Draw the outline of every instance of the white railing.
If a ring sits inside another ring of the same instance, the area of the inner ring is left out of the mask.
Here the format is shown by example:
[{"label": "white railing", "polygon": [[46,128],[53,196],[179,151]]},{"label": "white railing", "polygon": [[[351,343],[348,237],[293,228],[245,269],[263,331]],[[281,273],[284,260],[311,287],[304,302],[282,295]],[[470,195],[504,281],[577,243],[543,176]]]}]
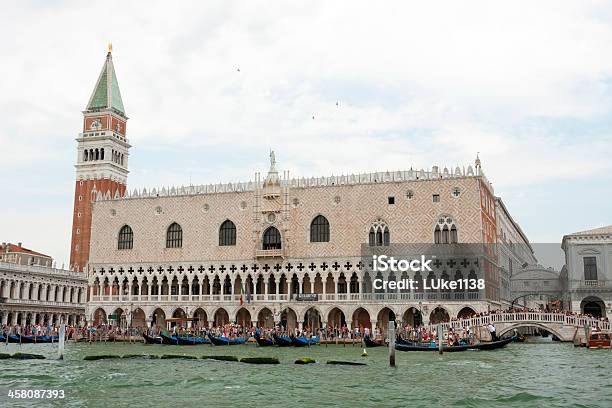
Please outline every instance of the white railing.
[{"label": "white railing", "polygon": [[[526,323],[555,324],[580,328],[587,326],[592,327],[596,326],[603,330],[609,331],[611,326],[610,322],[588,317],[571,315],[567,315],[563,313],[522,312],[517,312],[513,313],[492,313],[487,315],[455,320],[441,324],[446,331],[451,327],[455,329],[466,327],[486,326],[490,323]],[[435,324],[430,326],[435,329]]]},{"label": "white railing", "polygon": [[612,286],[612,281],[600,280],[579,280],[581,281],[576,281],[579,287],[588,288],[604,288],[608,286]]},{"label": "white railing", "polygon": [[[329,293],[323,294],[319,293],[319,301],[355,302],[362,301],[383,301],[393,303],[404,303],[412,300],[416,301],[429,300],[478,300],[483,299],[483,295],[479,292],[443,292],[429,293],[426,297],[424,292],[388,292],[386,293]],[[97,302],[128,302],[132,301],[153,302],[175,302],[179,301],[186,302],[190,301],[195,302],[224,302],[239,301],[241,295],[237,294],[229,295],[203,295],[148,295],[92,296],[90,301]],[[251,301],[260,302],[281,301],[285,301],[289,300],[289,295],[285,294],[251,294]],[[243,295],[245,300],[247,295]]]},{"label": "white railing", "polygon": [[257,258],[265,258],[284,257],[285,253],[284,249],[269,249],[267,250],[256,250],[256,254],[255,254]]},{"label": "white railing", "polygon": [[17,299],[7,299],[5,304],[33,305],[40,306],[66,307],[84,307],[85,305],[81,303],[63,302],[53,301],[39,300]]}]

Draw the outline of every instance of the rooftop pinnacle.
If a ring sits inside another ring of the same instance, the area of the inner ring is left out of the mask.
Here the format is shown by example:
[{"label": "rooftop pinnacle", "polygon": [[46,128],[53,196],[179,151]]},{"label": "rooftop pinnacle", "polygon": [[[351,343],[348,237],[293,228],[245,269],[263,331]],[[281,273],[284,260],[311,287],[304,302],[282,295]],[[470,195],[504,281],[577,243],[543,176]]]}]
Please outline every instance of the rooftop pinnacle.
[{"label": "rooftop pinnacle", "polygon": [[125,116],[125,112],[112,59],[112,44],[109,44],[106,59],[92,94],[86,108],[87,111],[97,111],[107,109],[111,109]]}]

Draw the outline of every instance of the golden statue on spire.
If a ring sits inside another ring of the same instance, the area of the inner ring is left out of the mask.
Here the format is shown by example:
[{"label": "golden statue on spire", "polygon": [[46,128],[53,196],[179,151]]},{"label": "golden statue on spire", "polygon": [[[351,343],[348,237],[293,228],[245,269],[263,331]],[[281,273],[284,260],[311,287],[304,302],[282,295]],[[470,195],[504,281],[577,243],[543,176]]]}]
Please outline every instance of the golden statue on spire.
[{"label": "golden statue on spire", "polygon": [[112,53],[112,47],[113,49],[112,44],[113,43],[109,43],[107,49],[108,49],[108,53]]}]

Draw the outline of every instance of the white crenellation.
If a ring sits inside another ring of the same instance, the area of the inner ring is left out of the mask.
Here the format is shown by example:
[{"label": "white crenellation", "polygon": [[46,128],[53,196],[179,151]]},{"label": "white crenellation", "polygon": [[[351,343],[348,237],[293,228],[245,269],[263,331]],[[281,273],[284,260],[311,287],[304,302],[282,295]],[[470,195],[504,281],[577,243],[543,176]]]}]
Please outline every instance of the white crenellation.
[{"label": "white crenellation", "polygon": [[[491,188],[482,170],[478,168],[476,173],[470,164],[467,168],[456,166],[454,171],[445,167],[441,174],[437,165],[428,171],[422,169],[418,171],[412,169],[404,171],[391,171],[332,176],[301,178],[289,178],[288,172],[284,172],[281,187],[293,189],[324,187],[342,185],[352,185],[382,183],[394,183],[410,181],[426,181],[453,178],[479,177]],[[135,189],[131,192],[126,190],[123,197],[106,198],[107,196],[98,194],[96,200],[147,198],[227,193],[245,192],[261,190],[263,182],[257,172],[255,180],[244,182],[209,184],[201,185],[177,186],[146,189]]]}]

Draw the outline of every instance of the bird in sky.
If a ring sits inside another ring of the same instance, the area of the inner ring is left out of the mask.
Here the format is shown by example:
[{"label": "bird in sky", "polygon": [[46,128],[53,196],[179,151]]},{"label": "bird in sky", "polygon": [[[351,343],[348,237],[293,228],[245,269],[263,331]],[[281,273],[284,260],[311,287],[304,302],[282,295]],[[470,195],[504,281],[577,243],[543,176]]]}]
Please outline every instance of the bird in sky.
[{"label": "bird in sky", "polygon": [[337,100],[336,105],[338,107],[339,107],[339,103]]},{"label": "bird in sky", "polygon": [[239,67],[238,69],[237,67],[237,72],[241,72]]},{"label": "bird in sky", "polygon": [[313,121],[315,118],[314,114],[312,117]]}]

